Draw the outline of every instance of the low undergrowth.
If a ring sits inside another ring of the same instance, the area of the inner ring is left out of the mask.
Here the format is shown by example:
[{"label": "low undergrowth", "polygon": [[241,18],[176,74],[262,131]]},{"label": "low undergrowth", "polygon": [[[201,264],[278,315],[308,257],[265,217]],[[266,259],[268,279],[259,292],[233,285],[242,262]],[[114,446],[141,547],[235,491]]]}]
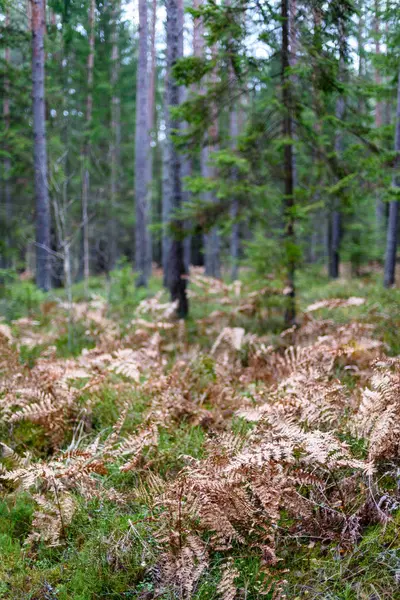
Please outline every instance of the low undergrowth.
[{"label": "low undergrowth", "polygon": [[110,289],[108,282],[93,281],[91,299],[80,297],[70,306],[61,295],[39,298],[23,313],[11,315],[0,324],[2,373],[0,415],[1,454],[0,487],[0,598],[17,600],[172,599],[205,599],[318,598],[337,600],[367,600],[400,597],[399,483],[400,377],[398,322],[400,296],[396,290],[382,292],[373,278],[331,283],[312,273],[302,273],[299,280],[300,326],[283,331],[281,290],[272,282],[262,289],[249,279],[229,285],[193,273],[190,288],[192,316],[186,323],[174,321],[174,308],[161,292],[159,277],[154,279],[150,296],[136,295],[133,278],[125,269]]}]

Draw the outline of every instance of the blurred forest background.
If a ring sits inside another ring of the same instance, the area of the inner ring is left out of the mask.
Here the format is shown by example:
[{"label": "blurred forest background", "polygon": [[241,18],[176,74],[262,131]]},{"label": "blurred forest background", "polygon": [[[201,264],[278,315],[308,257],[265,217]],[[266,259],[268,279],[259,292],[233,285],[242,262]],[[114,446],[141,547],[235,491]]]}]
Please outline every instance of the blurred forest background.
[{"label": "blurred forest background", "polygon": [[[207,276],[237,278],[239,265],[250,266],[261,277],[276,275],[285,279],[289,306],[295,294],[295,271],[306,264],[325,265],[330,277],[337,278],[344,263],[357,276],[367,264],[384,265],[385,286],[394,284],[398,221],[398,167],[399,133],[395,122],[399,112],[399,9],[393,1],[320,1],[199,3],[184,6],[182,1],[139,3],[58,0],[1,2],[1,49],[2,124],[1,135],[1,263],[4,280],[24,271],[26,279],[34,275],[38,286],[45,291],[82,280],[87,290],[89,276],[110,272],[122,263],[135,265],[137,286],[146,286],[154,264],[164,268],[164,284],[169,287],[182,315],[188,312],[184,279],[190,264],[204,267]],[[294,307],[287,306],[287,321],[294,320]]]}]

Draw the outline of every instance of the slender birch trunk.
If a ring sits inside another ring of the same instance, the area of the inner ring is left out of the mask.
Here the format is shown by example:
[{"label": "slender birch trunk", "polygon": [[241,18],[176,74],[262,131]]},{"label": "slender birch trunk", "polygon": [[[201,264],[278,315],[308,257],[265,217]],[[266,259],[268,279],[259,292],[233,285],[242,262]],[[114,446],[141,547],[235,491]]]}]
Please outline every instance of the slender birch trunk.
[{"label": "slender birch trunk", "polygon": [[35,190],[36,202],[36,282],[38,287],[46,291],[50,289],[50,212],[47,173],[47,156],[45,110],[45,53],[44,48],[45,26],[45,0],[31,0],[32,17],[31,21],[32,27],[32,70],[33,92],[33,115],[34,149]]},{"label": "slender birch trunk", "polygon": [[[399,200],[390,201],[389,208],[389,216],[387,232],[387,237],[386,254],[384,276],[384,287],[391,287],[395,282],[396,255],[397,249],[398,214],[399,210]],[[399,174],[400,164],[400,73],[399,71],[398,82],[397,103],[395,133],[395,142],[394,146],[396,154],[395,165],[394,163],[393,187],[400,188],[400,178]]]},{"label": "slender birch trunk", "polygon": [[95,0],[90,0],[89,15],[89,53],[87,63],[87,76],[88,90],[86,104],[86,138],[82,154],[83,165],[82,184],[82,224],[83,258],[83,268],[85,295],[88,295],[88,283],[90,272],[89,233],[89,223],[88,208],[90,188],[90,180],[89,165],[91,145],[90,140],[90,129],[92,121],[93,105],[93,82],[94,60],[95,34]]},{"label": "slender birch trunk", "polygon": [[148,25],[147,4],[146,0],[139,0],[139,45],[138,68],[136,95],[136,126],[135,149],[135,190],[136,212],[135,243],[135,264],[138,275],[136,283],[137,287],[147,286],[148,278],[149,246],[147,229],[148,225],[148,208],[147,204],[148,196],[149,170],[149,82],[147,69],[148,65],[147,57],[148,49]]}]

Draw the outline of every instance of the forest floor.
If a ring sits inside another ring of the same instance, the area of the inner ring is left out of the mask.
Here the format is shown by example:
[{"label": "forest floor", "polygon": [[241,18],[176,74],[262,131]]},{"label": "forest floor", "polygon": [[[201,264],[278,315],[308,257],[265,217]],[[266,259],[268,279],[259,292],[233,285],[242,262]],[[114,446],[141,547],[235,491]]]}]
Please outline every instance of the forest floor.
[{"label": "forest floor", "polygon": [[61,293],[42,294],[29,282],[11,281],[0,292],[0,358],[1,380],[0,423],[0,598],[16,600],[173,599],[287,599],[372,600],[400,598],[400,357],[400,290],[383,290],[377,272],[355,279],[330,282],[317,270],[298,275],[299,327],[284,331],[281,288],[276,281],[254,282],[248,273],[232,285],[205,278],[195,269],[190,284],[191,317],[184,323],[175,321],[158,273],[151,281],[150,292],[136,291],[129,267],[106,278],[92,278],[89,301],[84,299],[82,286],[75,286],[72,306]]}]

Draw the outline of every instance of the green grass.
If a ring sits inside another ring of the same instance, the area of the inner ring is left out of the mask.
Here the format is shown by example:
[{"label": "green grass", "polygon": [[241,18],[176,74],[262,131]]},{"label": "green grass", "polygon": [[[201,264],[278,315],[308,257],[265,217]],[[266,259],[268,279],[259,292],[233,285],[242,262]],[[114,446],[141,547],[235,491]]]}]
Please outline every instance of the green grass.
[{"label": "green grass", "polygon": [[332,282],[325,276],[311,269],[298,274],[299,307],[302,311],[310,304],[319,300],[334,298],[346,298],[352,296],[359,296],[365,298],[365,303],[357,307],[350,307],[331,310],[322,309],[313,313],[313,317],[332,319],[338,323],[344,324],[353,318],[374,325],[376,329],[376,336],[384,342],[387,346],[389,354],[396,355],[400,353],[400,288],[387,289],[383,287],[381,274],[373,274],[361,278],[348,280],[343,278]]},{"label": "green grass", "polygon": [[[106,502],[93,501],[81,506],[68,530],[68,537],[65,544],[58,548],[46,548],[40,544],[34,548],[24,548],[23,540],[19,541],[9,533],[0,533],[0,549],[2,556],[0,567],[0,597],[15,600],[39,599],[76,600],[91,600],[95,598],[135,598],[136,584],[142,581],[145,575],[141,546],[130,533],[130,521],[135,522],[143,520],[143,515],[127,506],[121,515],[121,508],[117,509]],[[139,527],[143,540],[147,539],[148,532]],[[16,519],[13,513],[9,520]],[[27,499],[19,499],[19,504]]]},{"label": "green grass", "polygon": [[385,526],[381,525],[371,527],[363,533],[362,539],[348,552],[341,552],[337,545],[310,544],[299,546],[293,553],[293,547],[286,548],[287,560],[290,570],[286,577],[288,581],[285,591],[288,598],[301,598],[335,600],[392,600],[400,597],[399,579],[400,559],[400,511]]}]

